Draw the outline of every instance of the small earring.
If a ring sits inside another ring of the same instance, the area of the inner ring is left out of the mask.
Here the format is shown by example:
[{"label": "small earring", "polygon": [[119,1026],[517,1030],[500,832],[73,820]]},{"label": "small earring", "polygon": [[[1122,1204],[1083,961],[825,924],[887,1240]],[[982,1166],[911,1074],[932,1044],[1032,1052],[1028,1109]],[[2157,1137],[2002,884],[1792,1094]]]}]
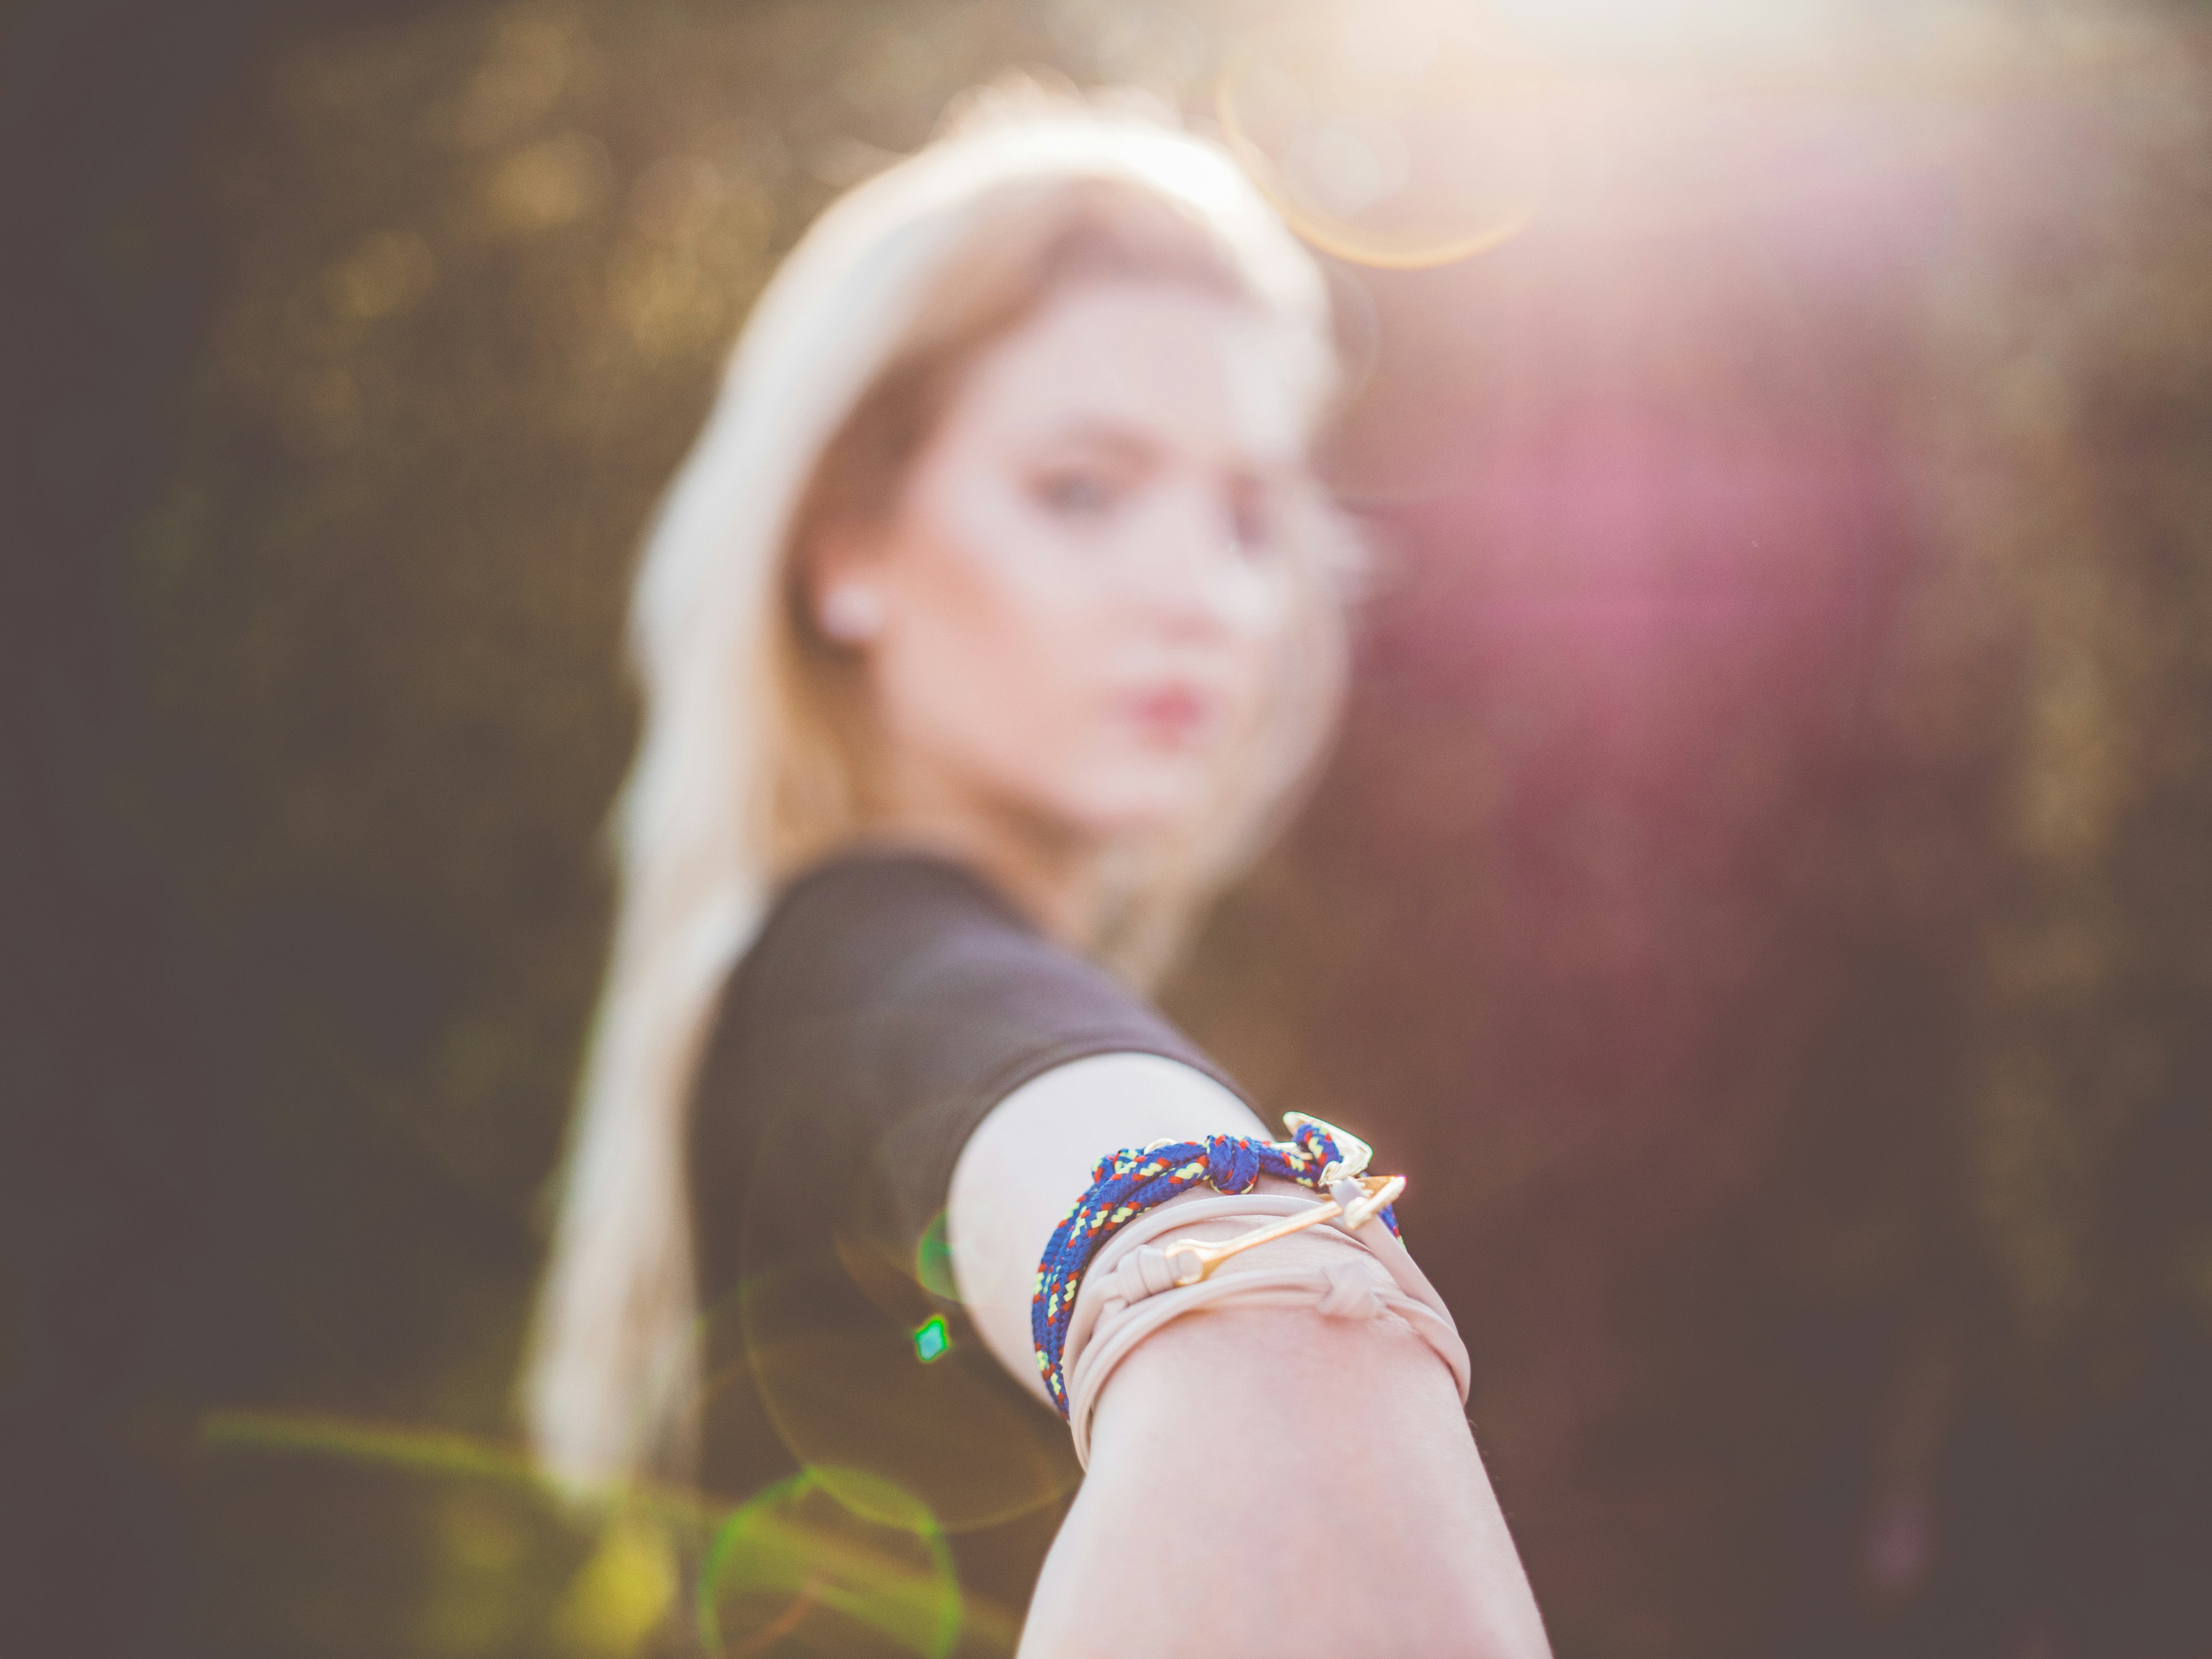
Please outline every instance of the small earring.
[{"label": "small earring", "polygon": [[882,597],[872,586],[851,581],[835,584],[825,590],[819,599],[817,621],[824,635],[845,645],[858,645],[873,640],[881,633],[886,618]]}]

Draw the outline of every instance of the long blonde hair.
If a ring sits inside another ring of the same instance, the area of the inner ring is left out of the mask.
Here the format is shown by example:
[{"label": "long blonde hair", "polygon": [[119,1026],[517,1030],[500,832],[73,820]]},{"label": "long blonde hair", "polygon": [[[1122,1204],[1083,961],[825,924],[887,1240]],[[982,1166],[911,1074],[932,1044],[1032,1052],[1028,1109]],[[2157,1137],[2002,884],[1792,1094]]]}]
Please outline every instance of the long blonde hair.
[{"label": "long blonde hair", "polygon": [[[1061,282],[1098,271],[1217,283],[1285,327],[1285,349],[1305,355],[1316,420],[1334,374],[1326,287],[1314,263],[1222,149],[1151,118],[1034,95],[971,112],[962,125],[834,202],[793,250],[761,295],[731,356],[715,406],[652,524],[635,592],[631,644],[644,689],[644,732],[614,820],[622,890],[611,960],[589,1048],[525,1380],[526,1414],[542,1462],[570,1483],[606,1482],[690,1454],[696,1300],[684,1158],[689,1093],[722,981],[753,937],[775,884],[868,823],[866,744],[849,671],[811,629],[796,574],[810,526],[886,490],[966,359]],[[1301,596],[1263,721],[1224,775],[1216,810],[1175,843],[1132,850],[1097,955],[1141,985],[1159,971],[1203,905],[1263,844],[1322,749],[1340,696],[1346,650],[1336,583],[1352,543],[1316,489],[1294,511]]]}]

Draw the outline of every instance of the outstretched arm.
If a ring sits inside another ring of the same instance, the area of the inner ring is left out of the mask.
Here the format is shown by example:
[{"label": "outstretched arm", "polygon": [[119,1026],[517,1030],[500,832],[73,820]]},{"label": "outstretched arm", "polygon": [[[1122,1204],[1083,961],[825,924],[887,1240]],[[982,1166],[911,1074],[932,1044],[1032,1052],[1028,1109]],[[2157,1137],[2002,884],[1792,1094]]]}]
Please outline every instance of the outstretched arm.
[{"label": "outstretched arm", "polygon": [[[1111,1376],[1094,1419],[1090,1472],[1047,1561],[1023,1638],[1024,1659],[1085,1659],[1088,1656],[1422,1656],[1424,1659],[1538,1659],[1549,1652],[1536,1608],[1445,1365],[1411,1328],[1395,1317],[1348,1322],[1294,1309],[1234,1304],[1173,1321],[1143,1342]],[[995,1354],[1042,1397],[1030,1340],[1029,1303],[1044,1243],[1105,1152],[1164,1138],[1269,1133],[1238,1099],[1200,1072],[1158,1056],[1115,1054],[1068,1064],[1037,1078],[1001,1102],[970,1139],[955,1170],[948,1224],[957,1274],[973,1318]],[[1328,1243],[1296,1234],[1263,1247],[1285,1265],[1325,1259]]]}]

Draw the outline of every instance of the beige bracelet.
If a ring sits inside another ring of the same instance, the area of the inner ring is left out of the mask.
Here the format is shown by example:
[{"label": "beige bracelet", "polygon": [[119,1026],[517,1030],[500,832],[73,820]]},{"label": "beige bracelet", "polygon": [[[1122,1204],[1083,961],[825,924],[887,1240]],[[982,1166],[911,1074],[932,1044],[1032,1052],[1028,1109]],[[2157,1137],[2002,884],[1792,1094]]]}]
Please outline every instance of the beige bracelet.
[{"label": "beige bracelet", "polygon": [[1395,1313],[1411,1326],[1449,1367],[1463,1403],[1471,1388],[1471,1363],[1447,1309],[1395,1235],[1375,1220],[1352,1230],[1338,1216],[1316,1224],[1357,1248],[1340,1261],[1297,1267],[1270,1267],[1263,1256],[1230,1255],[1209,1267],[1210,1276],[1197,1282],[1176,1282],[1179,1267],[1188,1281],[1188,1255],[1170,1265],[1170,1251],[1153,1241],[1213,1222],[1304,1216],[1322,1206],[1286,1194],[1247,1194],[1162,1206],[1134,1219],[1118,1233],[1085,1272],[1071,1321],[1062,1362],[1069,1383],[1069,1420],[1078,1458],[1087,1468],[1091,1421],[1100,1394],[1116,1367],[1141,1341],[1176,1317],[1230,1301],[1308,1308],[1332,1318],[1368,1319]]}]

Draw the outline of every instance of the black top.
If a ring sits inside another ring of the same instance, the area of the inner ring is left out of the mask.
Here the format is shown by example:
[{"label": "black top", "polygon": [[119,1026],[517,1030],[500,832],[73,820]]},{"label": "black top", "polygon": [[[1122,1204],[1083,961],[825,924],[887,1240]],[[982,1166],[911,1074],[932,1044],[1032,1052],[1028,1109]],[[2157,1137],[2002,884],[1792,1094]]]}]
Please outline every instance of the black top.
[{"label": "black top", "polygon": [[[956,1532],[1036,1510],[1073,1485],[1065,1426],[994,1362],[960,1310],[944,1248],[943,1214],[953,1166],[969,1133],[999,1100],[1049,1068],[1087,1055],[1128,1050],[1170,1056],[1236,1086],[1169,1022],[1102,969],[1047,939],[981,878],[945,859],[875,850],[838,856],[788,885],[728,984],[696,1087],[690,1158],[701,1297],[710,1316],[710,1351],[748,1376],[768,1424],[709,1425],[709,1474],[726,1494],[735,1471],[717,1476],[714,1439],[769,1432],[798,1463],[854,1469],[897,1484]],[[944,1318],[951,1350],[936,1358],[933,1317]],[[759,1468],[744,1447],[731,1447],[736,1464]]]}]

